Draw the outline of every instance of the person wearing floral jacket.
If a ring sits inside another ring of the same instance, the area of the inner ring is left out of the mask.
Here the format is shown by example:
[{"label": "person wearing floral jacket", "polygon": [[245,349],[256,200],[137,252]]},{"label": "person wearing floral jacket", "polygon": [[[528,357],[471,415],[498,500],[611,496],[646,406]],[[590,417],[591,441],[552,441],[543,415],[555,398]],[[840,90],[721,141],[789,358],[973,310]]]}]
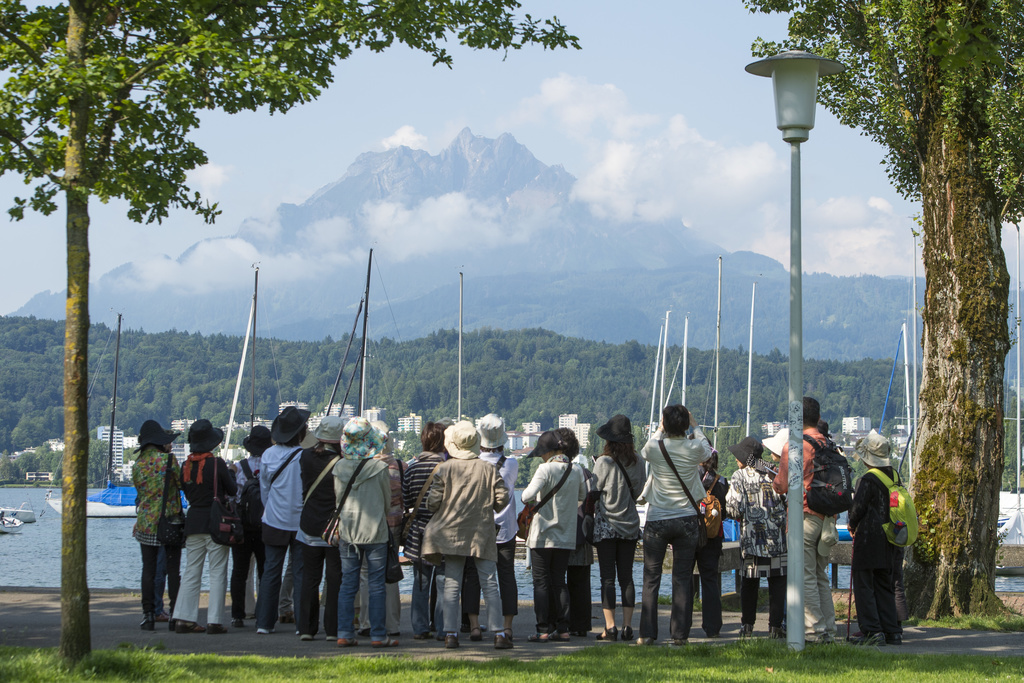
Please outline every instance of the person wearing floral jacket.
[{"label": "person wearing floral jacket", "polygon": [[[142,556],[141,596],[144,618],[140,625],[141,630],[155,630],[156,613],[155,577],[159,550],[162,545],[156,536],[165,488],[166,475],[167,501],[164,512],[168,517],[182,514],[180,491],[180,470],[174,457],[170,455],[171,444],[181,433],[165,430],[156,420],[147,420],[141,427],[139,433],[139,454],[132,472],[132,482],[138,493],[136,522],[133,529],[133,537],[139,542]],[[166,554],[168,587],[172,614],[176,602],[180,584],[181,546],[163,546]]]},{"label": "person wearing floral jacket", "polygon": [[787,551],[785,498],[771,488],[775,475],[762,460],[763,446],[756,438],[748,436],[738,444],[728,447],[736,458],[740,469],[732,475],[726,501],[727,515],[741,521],[740,548],[744,563],[741,588],[741,636],[748,637],[752,635],[755,621],[758,593],[761,578],[767,578],[769,594],[769,638],[785,638],[782,622],[785,613],[786,587],[786,555]]}]

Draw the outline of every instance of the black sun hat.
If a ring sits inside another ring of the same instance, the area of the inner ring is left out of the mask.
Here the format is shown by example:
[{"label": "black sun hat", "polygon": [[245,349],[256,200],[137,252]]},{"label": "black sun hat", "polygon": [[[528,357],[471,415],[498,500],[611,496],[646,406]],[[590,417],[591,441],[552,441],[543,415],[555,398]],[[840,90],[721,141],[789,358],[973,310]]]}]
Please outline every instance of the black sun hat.
[{"label": "black sun hat", "polygon": [[620,414],[616,414],[605,424],[601,425],[596,432],[598,436],[606,441],[625,443],[633,443],[634,439],[630,419],[624,415]]},{"label": "black sun hat", "polygon": [[190,426],[188,434],[188,439],[192,453],[203,453],[210,452],[222,442],[224,437],[224,433],[221,429],[214,427],[208,419],[199,419]]},{"label": "black sun hat", "polygon": [[156,420],[146,420],[140,428],[138,440],[139,442],[139,451],[146,445],[152,445],[163,446],[173,442],[181,433],[164,429]]},{"label": "black sun hat", "polygon": [[305,426],[310,415],[310,411],[296,408],[295,406],[287,406],[274,420],[271,427],[271,436],[274,442],[278,444],[283,444],[288,442],[294,438],[301,430]]}]

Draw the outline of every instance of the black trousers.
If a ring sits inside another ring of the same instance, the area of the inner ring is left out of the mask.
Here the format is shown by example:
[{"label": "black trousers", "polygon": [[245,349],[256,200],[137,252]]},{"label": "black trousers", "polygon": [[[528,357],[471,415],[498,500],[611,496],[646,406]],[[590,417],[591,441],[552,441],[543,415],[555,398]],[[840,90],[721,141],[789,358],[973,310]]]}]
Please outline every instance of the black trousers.
[{"label": "black trousers", "polygon": [[[769,628],[781,628],[785,614],[786,600],[786,576],[773,576],[767,578],[769,597]],[[759,594],[760,578],[743,577],[741,583],[741,589],[740,593],[742,614],[740,623],[753,626],[756,620],[756,613]]]},{"label": "black trousers", "polygon": [[[142,606],[144,613],[154,612],[156,603],[155,580],[158,554],[161,546],[152,546],[140,544],[142,560],[141,593]],[[170,608],[168,612],[172,615],[180,587],[180,570],[181,546],[163,546],[166,554],[166,572],[168,589],[170,600]]]},{"label": "black trousers", "polygon": [[568,566],[567,573],[567,584],[569,604],[569,632],[586,632],[590,630],[592,625],[591,565],[584,566]]},{"label": "black trousers", "polygon": [[232,561],[232,567],[230,579],[231,611],[232,619],[245,619],[246,584],[250,570],[250,558],[255,555],[257,571],[257,587],[263,572],[265,554],[261,536],[258,530],[245,529],[244,544],[231,547]]},{"label": "black trousers", "polygon": [[296,611],[297,630],[302,634],[317,635],[319,627],[320,597],[319,589],[324,578],[324,631],[330,638],[336,638],[338,633],[338,602],[342,573],[340,554],[338,547],[328,547],[303,545],[303,574],[300,589],[300,599]]},{"label": "black trousers", "polygon": [[893,588],[892,567],[852,570],[854,597],[858,615],[858,623],[863,634],[880,633],[895,634],[901,632],[898,622]]},{"label": "black trousers", "polygon": [[601,588],[601,600],[603,609],[614,610],[616,607],[616,591],[615,586],[617,577],[623,608],[633,608],[635,604],[635,589],[633,575],[633,566],[637,540],[606,539],[594,544],[597,550]]},{"label": "black trousers", "polygon": [[567,633],[569,629],[569,598],[566,580],[570,550],[566,549],[542,548],[532,548],[531,558],[535,613],[537,633]]},{"label": "black trousers", "polygon": [[[720,633],[722,626],[721,575],[719,568],[723,545],[723,537],[713,538],[709,539],[704,547],[696,551],[696,568],[699,573],[700,587],[700,594],[702,606],[702,628],[707,636],[714,636]],[[691,599],[687,608],[690,613],[690,620],[692,624],[693,601]],[[691,594],[695,593],[691,588]]]}]

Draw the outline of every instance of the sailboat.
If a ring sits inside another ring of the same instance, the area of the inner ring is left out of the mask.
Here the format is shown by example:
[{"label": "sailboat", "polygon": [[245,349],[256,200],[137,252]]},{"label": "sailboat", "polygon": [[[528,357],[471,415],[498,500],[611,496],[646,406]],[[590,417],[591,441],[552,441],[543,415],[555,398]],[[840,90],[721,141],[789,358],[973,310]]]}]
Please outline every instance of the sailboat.
[{"label": "sailboat", "polygon": [[[119,312],[118,320],[113,392],[111,411],[110,429],[108,433],[108,460],[106,474],[106,487],[101,491],[88,496],[86,504],[86,516],[97,518],[128,518],[136,516],[136,501],[138,494],[134,486],[128,485],[115,485],[112,478],[114,438],[120,343],[122,316]],[[62,510],[62,499],[47,496],[47,502],[59,514]]]}]

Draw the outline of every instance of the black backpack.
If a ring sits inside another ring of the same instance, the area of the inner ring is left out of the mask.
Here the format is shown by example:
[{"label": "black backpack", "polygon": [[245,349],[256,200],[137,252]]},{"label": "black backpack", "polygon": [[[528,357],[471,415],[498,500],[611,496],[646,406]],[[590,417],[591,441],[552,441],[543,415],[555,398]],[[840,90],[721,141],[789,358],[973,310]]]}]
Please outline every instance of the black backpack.
[{"label": "black backpack", "polygon": [[239,500],[238,512],[245,530],[261,528],[264,507],[261,496],[259,475],[254,475],[246,460],[241,460],[239,463],[247,478],[242,488]]},{"label": "black backpack", "polygon": [[848,461],[831,440],[827,440],[824,445],[812,437],[806,435],[802,438],[813,446],[813,472],[810,486],[806,492],[807,505],[813,511],[830,517],[849,510],[852,506],[854,489],[852,471]]}]

